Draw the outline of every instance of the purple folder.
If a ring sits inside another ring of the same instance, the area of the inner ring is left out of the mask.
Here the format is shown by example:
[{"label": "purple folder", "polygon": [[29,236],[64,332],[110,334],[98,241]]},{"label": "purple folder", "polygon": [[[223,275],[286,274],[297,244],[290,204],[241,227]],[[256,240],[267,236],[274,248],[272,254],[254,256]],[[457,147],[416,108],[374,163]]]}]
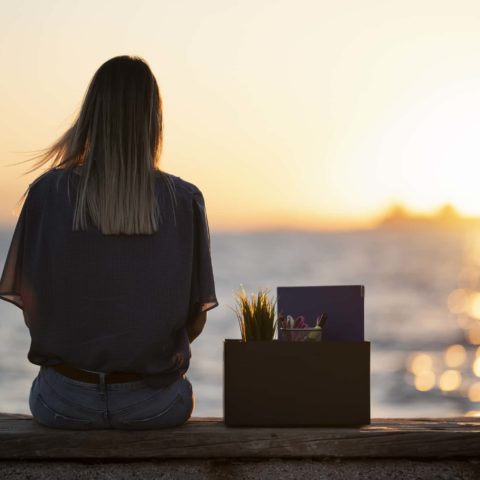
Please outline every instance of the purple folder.
[{"label": "purple folder", "polygon": [[339,286],[277,286],[277,316],[283,314],[284,317],[291,315],[295,318],[299,315],[303,315],[310,328],[315,326],[316,318],[322,313],[327,313],[328,317],[322,332],[322,341],[364,341],[364,299],[365,289],[363,285]]}]

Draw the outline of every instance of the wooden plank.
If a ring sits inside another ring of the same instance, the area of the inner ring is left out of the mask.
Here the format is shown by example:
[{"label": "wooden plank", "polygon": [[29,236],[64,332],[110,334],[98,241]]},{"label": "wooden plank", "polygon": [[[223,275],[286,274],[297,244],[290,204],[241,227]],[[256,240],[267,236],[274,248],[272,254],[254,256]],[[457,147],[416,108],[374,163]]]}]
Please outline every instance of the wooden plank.
[{"label": "wooden plank", "polygon": [[133,460],[137,459],[208,458],[420,458],[480,458],[480,419],[472,417],[445,418],[373,419],[371,425],[359,428],[305,427],[265,428],[255,427],[226,427],[221,418],[209,417],[194,417],[181,427],[152,431],[126,431],[108,430],[78,431],[50,429],[37,424],[31,416],[16,414],[0,414],[0,459],[86,459],[93,458]]}]

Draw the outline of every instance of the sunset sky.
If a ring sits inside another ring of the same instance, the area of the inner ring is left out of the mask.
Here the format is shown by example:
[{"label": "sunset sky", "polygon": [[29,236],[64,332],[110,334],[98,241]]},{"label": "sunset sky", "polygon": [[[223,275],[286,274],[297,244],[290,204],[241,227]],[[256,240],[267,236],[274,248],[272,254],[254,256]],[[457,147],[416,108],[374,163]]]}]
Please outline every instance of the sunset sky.
[{"label": "sunset sky", "polygon": [[0,106],[0,224],[8,228],[16,222],[15,203],[40,171],[22,177],[30,164],[9,166],[53,142],[71,123],[96,68],[113,56],[125,54],[139,55],[148,62],[158,81],[164,104],[165,139],[162,163],[164,169],[198,185],[204,194],[212,231],[290,227],[327,229],[369,226],[394,202],[400,202],[416,212],[432,211],[448,201],[466,215],[480,214],[480,1],[293,0],[111,1],[0,1],[0,52],[2,63]]}]

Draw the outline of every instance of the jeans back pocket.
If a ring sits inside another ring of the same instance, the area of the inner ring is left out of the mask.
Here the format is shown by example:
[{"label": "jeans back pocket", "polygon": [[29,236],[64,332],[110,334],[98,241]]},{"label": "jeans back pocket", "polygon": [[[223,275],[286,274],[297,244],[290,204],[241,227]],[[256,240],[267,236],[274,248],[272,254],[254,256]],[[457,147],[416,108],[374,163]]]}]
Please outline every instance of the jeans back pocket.
[{"label": "jeans back pocket", "polygon": [[68,416],[60,413],[51,408],[45,401],[39,392],[34,400],[31,411],[34,418],[37,422],[45,426],[53,428],[66,429],[82,430],[91,428],[93,422],[91,420],[78,418],[72,416]]},{"label": "jeans back pocket", "polygon": [[122,418],[119,422],[121,428],[137,430],[154,429],[173,427],[178,426],[188,421],[190,409],[181,393],[177,393],[172,401],[164,408],[159,412],[149,416],[140,418]]}]

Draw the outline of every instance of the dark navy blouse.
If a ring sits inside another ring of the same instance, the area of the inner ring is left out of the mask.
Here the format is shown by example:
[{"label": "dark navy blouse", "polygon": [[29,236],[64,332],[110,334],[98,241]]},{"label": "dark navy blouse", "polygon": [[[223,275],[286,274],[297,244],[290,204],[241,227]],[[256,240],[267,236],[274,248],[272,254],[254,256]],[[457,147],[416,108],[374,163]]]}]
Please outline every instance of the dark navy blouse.
[{"label": "dark navy blouse", "polygon": [[104,235],[94,225],[83,231],[72,231],[75,196],[79,177],[77,172],[54,168],[31,184],[15,228],[0,281],[0,298],[21,307],[31,338],[31,344],[28,356],[29,361],[38,365],[68,364],[83,369],[102,372],[142,372],[150,386],[166,386],[188,370],[191,353],[185,325],[198,313],[218,306],[212,268],[209,229],[203,194],[195,185],[166,172],[156,171],[156,190],[163,218],[155,234],[127,235]]}]

